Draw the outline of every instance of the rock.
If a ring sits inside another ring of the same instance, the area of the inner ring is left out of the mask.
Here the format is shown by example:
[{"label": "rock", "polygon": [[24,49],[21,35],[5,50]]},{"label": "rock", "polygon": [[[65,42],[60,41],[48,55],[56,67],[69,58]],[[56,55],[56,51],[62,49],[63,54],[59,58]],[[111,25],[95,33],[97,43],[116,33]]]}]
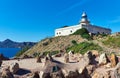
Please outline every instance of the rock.
[{"label": "rock", "polygon": [[37,58],[37,63],[41,63],[42,61],[41,62],[41,57],[39,55]]},{"label": "rock", "polygon": [[69,56],[66,52],[64,56],[64,61],[65,63],[69,63]]},{"label": "rock", "polygon": [[118,59],[116,55],[112,53],[110,57],[111,66],[114,67],[117,65],[118,61]]},{"label": "rock", "polygon": [[38,72],[36,72],[34,73],[32,78],[40,78]]},{"label": "rock", "polygon": [[49,52],[47,55],[47,58],[51,61],[53,61],[53,59],[51,55],[50,54]]},{"label": "rock", "polygon": [[21,59],[32,58],[32,57],[26,54],[25,54],[20,57]]},{"label": "rock", "polygon": [[89,65],[85,68],[87,69],[87,73],[90,75],[93,73],[96,68],[95,65]]},{"label": "rock", "polygon": [[88,52],[84,54],[84,56],[82,60],[83,61],[85,66],[89,65],[92,61],[92,54],[89,50]]},{"label": "rock", "polygon": [[13,74],[10,72],[9,68],[4,68],[2,71],[1,77],[0,78],[14,78]]},{"label": "rock", "polygon": [[92,51],[92,55],[96,57],[99,56],[99,52],[96,50],[92,50],[91,53]]},{"label": "rock", "polygon": [[95,72],[92,77],[93,78],[104,78],[103,75],[97,72]]},{"label": "rock", "polygon": [[104,66],[107,68],[111,68],[111,63],[108,63]]},{"label": "rock", "polygon": [[110,72],[108,71],[104,73],[98,72],[95,71],[92,77],[93,78],[111,78]]},{"label": "rock", "polygon": [[42,78],[51,78],[50,73],[43,73]]},{"label": "rock", "polygon": [[59,53],[57,54],[55,54],[54,57],[59,57],[63,56]]},{"label": "rock", "polygon": [[58,72],[60,69],[57,65],[52,67],[52,72],[51,70],[52,74],[54,72]]},{"label": "rock", "polygon": [[29,73],[29,74],[24,77],[26,78],[40,78],[38,72],[33,72],[35,73]]},{"label": "rock", "polygon": [[75,55],[74,53],[74,58],[75,62],[79,62],[82,58],[82,54],[78,53],[76,53]]},{"label": "rock", "polygon": [[115,78],[120,78],[120,61],[115,68],[114,73]]},{"label": "rock", "polygon": [[[79,69],[79,73],[81,76],[81,78],[90,78],[90,73],[89,75],[90,71],[89,69],[89,73],[86,67],[83,67]],[[93,72],[92,70],[91,72]]]},{"label": "rock", "polygon": [[79,74],[78,71],[69,71],[68,76],[64,77],[67,78],[83,78],[81,77],[80,76]]},{"label": "rock", "polygon": [[62,72],[63,71],[56,71],[58,72],[54,72],[50,74],[51,78],[65,78]]},{"label": "rock", "polygon": [[44,73],[45,72],[41,71],[40,72],[39,74],[40,78],[42,78],[42,77]]},{"label": "rock", "polygon": [[80,68],[78,72],[81,74],[82,74],[85,69],[86,69],[84,65],[83,67]]},{"label": "rock", "polygon": [[69,51],[68,53],[69,55],[73,55],[75,53],[73,51]]},{"label": "rock", "polygon": [[108,63],[109,61],[106,54],[104,53],[100,55],[99,60],[99,65],[104,65]]},{"label": "rock", "polygon": [[68,77],[68,73],[67,70],[63,69],[62,68],[62,72],[66,78],[67,75]]},{"label": "rock", "polygon": [[19,64],[17,63],[12,63],[10,66],[10,70],[12,73],[16,73],[19,69]]}]

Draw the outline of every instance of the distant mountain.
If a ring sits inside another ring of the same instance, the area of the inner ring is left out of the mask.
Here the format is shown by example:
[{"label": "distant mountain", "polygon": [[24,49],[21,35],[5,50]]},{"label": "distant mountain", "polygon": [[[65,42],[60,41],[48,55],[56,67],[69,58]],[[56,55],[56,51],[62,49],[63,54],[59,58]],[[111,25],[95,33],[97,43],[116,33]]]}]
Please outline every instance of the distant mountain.
[{"label": "distant mountain", "polygon": [[0,48],[22,48],[26,46],[32,47],[32,46],[36,44],[36,42],[16,42],[9,39],[7,39],[5,40],[0,42]]}]

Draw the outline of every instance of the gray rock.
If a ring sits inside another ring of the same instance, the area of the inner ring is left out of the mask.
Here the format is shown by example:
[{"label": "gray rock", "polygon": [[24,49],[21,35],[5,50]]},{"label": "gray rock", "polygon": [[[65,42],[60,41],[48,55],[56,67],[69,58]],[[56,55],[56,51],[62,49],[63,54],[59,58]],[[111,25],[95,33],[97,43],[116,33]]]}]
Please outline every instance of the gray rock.
[{"label": "gray rock", "polygon": [[99,60],[99,65],[104,65],[108,63],[109,62],[107,57],[106,53],[104,53],[100,55]]},{"label": "gray rock", "polygon": [[10,66],[10,70],[12,73],[16,73],[19,69],[19,64],[17,63],[12,63]]},{"label": "gray rock", "polygon": [[0,78],[14,78],[13,74],[10,72],[9,68],[4,68],[2,71],[1,77]]},{"label": "gray rock", "polygon": [[114,73],[115,78],[120,78],[120,64],[119,62],[115,68]]}]

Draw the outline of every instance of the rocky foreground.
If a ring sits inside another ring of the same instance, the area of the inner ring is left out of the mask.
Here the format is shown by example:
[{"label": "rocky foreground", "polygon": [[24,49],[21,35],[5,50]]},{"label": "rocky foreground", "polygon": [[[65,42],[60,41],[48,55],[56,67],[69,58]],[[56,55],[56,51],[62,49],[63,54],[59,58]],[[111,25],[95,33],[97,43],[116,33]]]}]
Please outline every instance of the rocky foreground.
[{"label": "rocky foreground", "polygon": [[52,56],[49,54],[45,57],[40,56],[36,58],[21,59],[9,60],[0,60],[0,67],[1,65],[0,72],[0,78],[120,78],[120,66],[119,57],[114,54],[109,55],[109,56],[104,53],[102,54],[100,54],[96,52],[91,52],[89,51],[83,55],[79,54],[75,54],[72,52]]}]

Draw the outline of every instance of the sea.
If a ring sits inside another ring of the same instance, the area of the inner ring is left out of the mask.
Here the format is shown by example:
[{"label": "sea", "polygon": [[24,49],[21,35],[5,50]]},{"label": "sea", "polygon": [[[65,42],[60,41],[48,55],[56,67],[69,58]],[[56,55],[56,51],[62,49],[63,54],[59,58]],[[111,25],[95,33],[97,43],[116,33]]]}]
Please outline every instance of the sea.
[{"label": "sea", "polygon": [[6,57],[11,58],[15,56],[17,52],[18,52],[22,49],[20,48],[0,48],[0,54],[2,54]]}]

